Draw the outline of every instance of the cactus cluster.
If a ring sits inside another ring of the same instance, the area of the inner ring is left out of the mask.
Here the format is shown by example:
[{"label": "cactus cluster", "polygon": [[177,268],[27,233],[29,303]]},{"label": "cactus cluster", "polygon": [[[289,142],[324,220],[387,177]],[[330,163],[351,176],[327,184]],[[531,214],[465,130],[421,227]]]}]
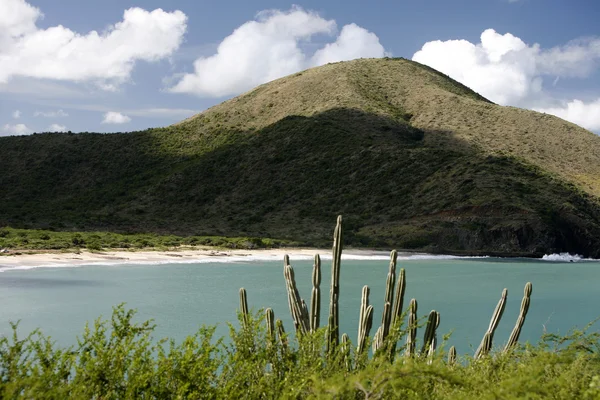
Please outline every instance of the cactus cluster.
[{"label": "cactus cluster", "polygon": [[[392,330],[397,333],[401,324],[406,286],[406,270],[401,268],[396,282],[397,253],[394,249],[390,255],[390,262],[386,282],[381,323],[372,339],[373,354],[377,354],[385,347],[390,360],[394,358],[398,339],[397,335],[391,335]],[[320,325],[320,305],[321,261],[319,255],[315,255],[312,274],[312,288],[310,309],[301,297],[296,284],[294,270],[287,255],[284,258],[284,275],[287,291],[289,308],[297,334],[302,335],[317,332]],[[339,316],[340,270],[343,238],[342,233],[342,217],[338,216],[333,240],[329,313],[327,328],[327,354],[331,354],[336,349],[341,351],[345,365],[349,371],[352,367],[350,360],[351,344],[347,334],[343,334],[340,343],[339,328]],[[437,331],[440,321],[440,314],[434,310],[429,313],[420,352],[416,351],[416,341],[418,322],[417,312],[418,308],[417,300],[412,298],[408,307],[406,342],[404,349],[405,356],[433,357],[437,346]],[[367,346],[373,322],[374,306],[369,304],[370,287],[364,285],[362,292],[356,348],[356,355],[363,354]],[[504,289],[482,340],[474,355],[474,359],[479,359],[489,354],[492,348],[494,333],[504,312],[508,289]],[[532,285],[529,281],[525,287],[519,315],[509,339],[503,351],[508,352],[516,345],[529,308],[532,289]],[[274,320],[274,311],[267,307],[265,314],[268,341],[273,345],[277,339],[284,350],[288,344],[282,320]],[[240,309],[243,326],[248,327],[249,317],[246,289],[240,288]],[[457,360],[457,350],[453,345],[448,352],[448,365],[454,365]]]}]

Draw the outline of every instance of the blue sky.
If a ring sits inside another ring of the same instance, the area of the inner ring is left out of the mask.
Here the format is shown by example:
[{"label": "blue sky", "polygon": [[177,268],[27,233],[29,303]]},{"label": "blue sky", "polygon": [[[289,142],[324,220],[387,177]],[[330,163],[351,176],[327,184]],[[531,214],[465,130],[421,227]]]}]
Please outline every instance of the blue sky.
[{"label": "blue sky", "polygon": [[600,134],[600,2],[593,0],[492,0],[354,1],[308,1],[293,3],[278,1],[221,1],[215,2],[147,0],[128,1],[114,0],[0,0],[0,136],[56,130],[103,132],[130,131],[171,124],[267,81],[303,69],[328,62],[364,57],[399,56],[425,63],[448,74],[498,103],[533,109],[554,114]]}]

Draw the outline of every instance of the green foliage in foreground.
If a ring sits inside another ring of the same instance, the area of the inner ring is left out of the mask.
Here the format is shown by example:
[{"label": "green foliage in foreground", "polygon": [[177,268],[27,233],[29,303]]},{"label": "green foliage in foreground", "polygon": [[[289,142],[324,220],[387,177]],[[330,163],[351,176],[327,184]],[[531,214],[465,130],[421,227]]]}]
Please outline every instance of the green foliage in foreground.
[{"label": "green foliage in foreground", "polygon": [[70,250],[84,248],[89,250],[118,249],[173,248],[181,247],[210,246],[229,248],[246,249],[267,248],[296,245],[296,242],[275,239],[252,237],[193,236],[160,235],[150,233],[122,234],[107,232],[63,232],[44,230],[16,229],[7,227],[0,229],[0,249],[4,248],[19,250]]},{"label": "green foliage in foreground", "polygon": [[[507,399],[518,398],[541,399],[600,399],[600,334],[576,331],[565,337],[545,336],[539,345],[520,347],[508,354],[495,354],[476,361],[467,357],[451,367],[445,363],[441,349],[433,358],[405,357],[402,348],[397,348],[395,361],[390,362],[389,352],[380,352],[370,359],[364,355],[355,360],[352,346],[338,348],[329,354],[325,352],[325,330],[321,329],[292,341],[291,336],[280,342],[267,332],[259,313],[244,320],[241,330],[230,325],[230,340],[214,339],[215,327],[204,327],[178,344],[171,340],[156,341],[151,337],[153,326],[151,322],[138,323],[133,320],[135,313],[120,306],[115,309],[110,321],[97,320],[92,328],[87,326],[76,347],[59,348],[47,337],[36,331],[23,340],[18,338],[15,325],[13,338],[0,338],[0,397],[4,399],[21,398],[50,399],[145,399],[296,398],[383,399],[399,398],[420,399]],[[397,326],[393,334],[402,334]]]}]

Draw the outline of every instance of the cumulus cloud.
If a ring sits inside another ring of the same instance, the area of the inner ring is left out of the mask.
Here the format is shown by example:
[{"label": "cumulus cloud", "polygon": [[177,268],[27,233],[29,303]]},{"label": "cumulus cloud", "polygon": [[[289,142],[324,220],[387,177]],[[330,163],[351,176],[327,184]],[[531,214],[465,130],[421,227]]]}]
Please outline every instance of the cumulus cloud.
[{"label": "cumulus cloud", "polygon": [[34,116],[37,117],[53,118],[62,117],[68,117],[66,116],[70,115],[61,109],[60,109],[56,111],[35,111]]},{"label": "cumulus cloud", "polygon": [[323,48],[316,51],[312,58],[311,64],[316,66],[332,62],[350,60],[358,58],[376,58],[384,56],[386,52],[382,45],[380,44],[379,39],[375,34],[353,23],[343,27],[336,41],[333,43],[326,44]]},{"label": "cumulus cloud", "polygon": [[[568,105],[556,108],[547,108],[547,103],[558,103],[543,88],[543,78],[550,77],[554,83],[561,77],[570,78],[585,78],[594,72],[600,64],[600,38],[588,38],[575,40],[563,45],[544,50],[537,44],[529,45],[519,38],[509,33],[500,34],[492,29],[487,29],[481,34],[480,43],[475,44],[465,40],[432,41],[424,44],[422,48],[413,55],[412,60],[431,66],[473,89],[489,99],[502,105],[511,105],[529,108],[546,108],[550,110],[568,110]],[[577,101],[572,101],[571,112],[562,112],[560,116],[568,116],[574,123],[573,117],[581,107]],[[589,123],[589,118],[578,118],[577,121],[585,121],[585,127],[591,130],[595,123]]]},{"label": "cumulus cloud", "polygon": [[570,101],[563,105],[558,107],[542,108],[534,108],[534,110],[551,114],[572,122],[593,131],[600,131],[600,97],[596,100],[588,103],[577,99]]},{"label": "cumulus cloud", "polygon": [[181,11],[168,12],[158,9],[150,12],[140,8],[131,8],[124,11],[123,19],[100,33],[93,31],[82,33],[75,32],[61,25],[43,29],[37,28],[36,21],[44,16],[39,9],[30,5],[24,0],[1,0],[0,5],[0,83],[8,82],[13,77],[28,77],[80,82],[89,81],[97,83],[99,87],[114,88],[128,79],[134,66],[137,61],[153,62],[168,57],[179,48],[186,30],[187,16]]},{"label": "cumulus cloud", "polygon": [[12,113],[12,117],[15,119],[19,119],[21,117],[21,113],[20,110],[16,110]]},{"label": "cumulus cloud", "polygon": [[48,131],[51,132],[65,132],[66,130],[66,126],[57,124],[52,124],[48,127]]},{"label": "cumulus cloud", "polygon": [[104,124],[123,124],[127,123],[131,121],[130,117],[119,112],[115,112],[111,111],[104,114],[104,118],[102,122]]},{"label": "cumulus cloud", "polygon": [[16,125],[5,124],[0,132],[0,136],[22,135],[26,135],[34,132],[30,129],[24,124],[14,124]]},{"label": "cumulus cloud", "polygon": [[329,62],[348,60],[360,57],[381,57],[386,54],[376,35],[354,24],[344,26],[336,41],[316,51],[312,57],[303,49],[314,35],[334,35],[337,29],[335,20],[326,20],[314,12],[294,6],[290,11],[270,10],[259,13],[256,19],[245,23],[236,29],[219,44],[216,54],[209,57],[198,58],[194,63],[194,72],[181,75],[170,91],[178,93],[190,93],[202,96],[218,97],[240,93],[262,83],[314,66]]}]

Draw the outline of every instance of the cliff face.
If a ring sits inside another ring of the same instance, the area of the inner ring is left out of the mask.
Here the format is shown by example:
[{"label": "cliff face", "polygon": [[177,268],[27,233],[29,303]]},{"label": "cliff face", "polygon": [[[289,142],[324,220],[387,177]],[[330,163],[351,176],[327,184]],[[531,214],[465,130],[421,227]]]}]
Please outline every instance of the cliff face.
[{"label": "cliff face", "polygon": [[600,139],[588,131],[554,117],[515,108],[497,106],[440,73],[408,60],[361,60],[327,65],[268,83],[173,126],[123,134],[45,134],[26,137],[0,138],[0,188],[0,225],[77,230],[153,231],[163,233],[271,236],[299,240],[309,244],[328,243],[335,215],[344,213],[348,241],[357,246],[381,246],[430,251],[478,254],[537,254],[566,251],[599,257],[600,248],[600,207],[597,196],[600,191]]}]

